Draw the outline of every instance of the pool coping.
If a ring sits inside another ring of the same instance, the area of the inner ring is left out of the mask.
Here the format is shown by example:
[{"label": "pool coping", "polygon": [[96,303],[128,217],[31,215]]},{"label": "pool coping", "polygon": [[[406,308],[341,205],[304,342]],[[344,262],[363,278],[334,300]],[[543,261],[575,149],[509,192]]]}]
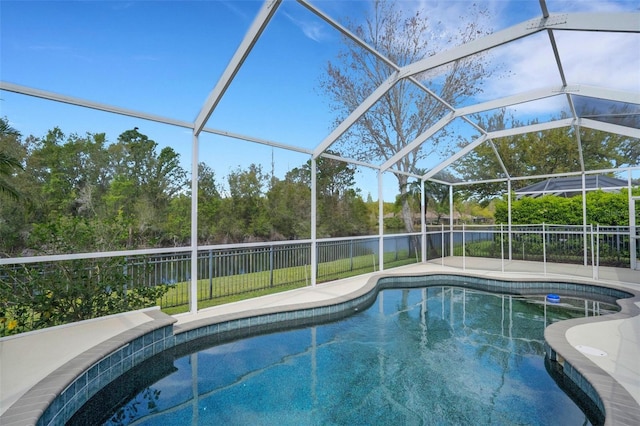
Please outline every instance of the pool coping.
[{"label": "pool coping", "polygon": [[[565,376],[581,389],[605,414],[605,425],[623,425],[640,424],[640,404],[622,384],[595,362],[586,356],[570,343],[567,337],[568,332],[578,326],[593,324],[602,324],[610,321],[636,319],[640,314],[640,294],[635,291],[635,297],[617,300],[618,305],[622,308],[619,312],[601,317],[591,317],[571,319],[555,323],[547,327],[544,335],[547,346],[547,355],[551,360],[559,363],[562,367]],[[640,365],[640,359],[636,354],[636,360]],[[640,385],[640,374],[636,379]]]},{"label": "pool coping", "polygon": [[[411,271],[405,268],[385,271],[281,293],[290,296],[309,293],[311,289],[323,291],[322,297],[311,301],[269,305],[256,308],[252,303],[221,305],[231,309],[221,314],[221,307],[200,310],[198,314],[171,317],[158,310],[146,312],[153,320],[135,327],[101,343],[79,355],[44,378],[29,390],[0,416],[0,423],[4,425],[49,424],[64,424],[90,396],[89,378],[84,377],[78,385],[78,380],[115,353],[119,353],[113,369],[102,375],[103,381],[93,380],[103,387],[121,374],[149,357],[166,349],[212,336],[223,339],[262,332],[283,324],[303,325],[344,316],[373,302],[379,291],[393,287],[381,279],[391,280],[397,278],[404,280],[399,287],[407,288],[406,279],[416,279],[416,288],[426,276],[457,277],[463,288],[465,279],[472,278],[514,284],[506,293],[531,293],[529,283],[563,283],[610,289],[634,295],[631,299],[620,299],[621,312],[603,317],[593,317],[563,321],[547,327],[545,334],[550,358],[560,362],[568,376],[589,396],[599,398],[606,416],[605,424],[640,424],[640,405],[618,381],[570,345],[566,338],[566,331],[577,325],[640,316],[640,294],[637,289],[613,283],[566,276],[554,277],[535,274],[512,274],[508,276],[477,270],[433,270]],[[146,350],[138,352],[141,356],[126,365],[121,362],[130,343],[155,334],[159,340],[148,339]],[[325,290],[338,290],[348,281],[360,281],[350,291],[333,293]],[[486,291],[500,292],[499,288],[485,288]],[[540,288],[533,293],[542,294]],[[266,296],[253,301],[270,298]]]},{"label": "pool coping", "polygon": [[[122,317],[133,313],[137,314],[141,313],[149,317],[148,321],[123,331],[114,336],[100,342],[89,349],[78,354],[41,379],[21,396],[0,415],[0,423],[4,426],[20,426],[42,424],[63,424],[68,420],[61,418],[70,413],[72,406],[76,409],[81,405],[79,395],[83,393],[88,397],[88,391],[91,383],[95,382],[95,387],[102,387],[117,377],[113,372],[120,368],[124,373],[127,361],[121,358],[119,368],[114,364],[112,369],[110,357],[119,351],[130,349],[131,367],[152,355],[142,349],[134,362],[133,342],[157,331],[166,329],[176,322],[175,318],[162,313],[158,307],[89,320],[97,326],[112,317]],[[47,329],[29,332],[31,338],[46,333]],[[0,343],[5,344],[21,336],[11,336]],[[84,375],[85,385],[75,390]],[[95,378],[91,377],[90,371],[95,371]],[[104,364],[109,358],[109,368]],[[60,405],[60,410],[56,410],[56,404]],[[49,411],[52,418],[46,417]],[[67,325],[62,327],[73,329]],[[64,396],[68,393],[69,397]]]}]

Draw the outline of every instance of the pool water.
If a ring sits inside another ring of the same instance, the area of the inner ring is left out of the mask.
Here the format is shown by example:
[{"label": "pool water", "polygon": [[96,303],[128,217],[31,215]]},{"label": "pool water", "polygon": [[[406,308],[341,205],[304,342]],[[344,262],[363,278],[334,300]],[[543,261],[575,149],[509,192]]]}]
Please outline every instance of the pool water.
[{"label": "pool water", "polygon": [[544,328],[551,323],[562,319],[603,314],[614,307],[597,302],[563,299],[560,304],[545,303],[545,297],[526,298],[446,286],[406,290],[384,290],[372,306],[341,321],[253,337],[206,348],[185,356],[169,351],[148,361],[120,378],[95,396],[70,422],[79,424],[218,425],[325,425],[536,424],[591,424],[593,418],[560,389],[545,367]]}]

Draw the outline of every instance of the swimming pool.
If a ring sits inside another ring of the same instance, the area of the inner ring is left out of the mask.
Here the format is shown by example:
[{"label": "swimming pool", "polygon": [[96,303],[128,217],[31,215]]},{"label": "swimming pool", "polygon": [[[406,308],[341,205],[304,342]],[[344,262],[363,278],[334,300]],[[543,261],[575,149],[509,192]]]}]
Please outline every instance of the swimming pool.
[{"label": "swimming pool", "polygon": [[561,319],[604,314],[616,308],[609,304],[563,297],[560,304],[545,303],[545,296],[524,297],[495,294],[451,286],[434,286],[416,289],[386,290],[380,293],[372,305],[341,321],[257,336],[214,346],[206,338],[166,351],[126,374],[97,394],[71,420],[72,424],[227,424],[499,424],[599,423],[598,413],[591,407],[580,407],[558,386],[545,367],[544,327]]}]

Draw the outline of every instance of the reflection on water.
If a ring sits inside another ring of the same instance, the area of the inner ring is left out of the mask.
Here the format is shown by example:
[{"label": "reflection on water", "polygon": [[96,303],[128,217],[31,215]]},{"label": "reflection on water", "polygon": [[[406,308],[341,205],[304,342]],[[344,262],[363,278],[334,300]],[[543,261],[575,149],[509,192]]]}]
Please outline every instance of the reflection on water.
[{"label": "reflection on water", "polygon": [[[558,320],[607,313],[615,307],[599,302],[564,298],[560,304],[547,304],[544,297],[526,299],[453,287],[430,287],[421,289],[384,291],[370,308],[342,321],[301,329],[253,337],[213,347],[175,359],[165,356],[157,357],[123,377],[95,397],[71,422],[82,423],[183,425],[188,424],[307,424],[311,425],[378,424],[589,424],[589,418],[558,386],[545,369],[543,332],[546,326]],[[121,392],[112,408],[107,397],[117,392]]]}]

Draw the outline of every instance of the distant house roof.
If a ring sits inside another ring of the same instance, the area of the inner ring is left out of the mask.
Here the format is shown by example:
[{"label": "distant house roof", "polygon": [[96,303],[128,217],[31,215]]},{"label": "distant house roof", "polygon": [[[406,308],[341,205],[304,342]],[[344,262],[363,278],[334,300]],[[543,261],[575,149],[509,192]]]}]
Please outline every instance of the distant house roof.
[{"label": "distant house roof", "polygon": [[[554,178],[528,186],[515,191],[518,197],[527,196],[534,198],[539,196],[551,194],[564,197],[572,197],[582,193],[582,176],[571,176],[573,177]],[[601,189],[607,191],[617,191],[628,186],[628,181],[601,175],[590,175],[585,177],[585,188],[588,190]]]}]

